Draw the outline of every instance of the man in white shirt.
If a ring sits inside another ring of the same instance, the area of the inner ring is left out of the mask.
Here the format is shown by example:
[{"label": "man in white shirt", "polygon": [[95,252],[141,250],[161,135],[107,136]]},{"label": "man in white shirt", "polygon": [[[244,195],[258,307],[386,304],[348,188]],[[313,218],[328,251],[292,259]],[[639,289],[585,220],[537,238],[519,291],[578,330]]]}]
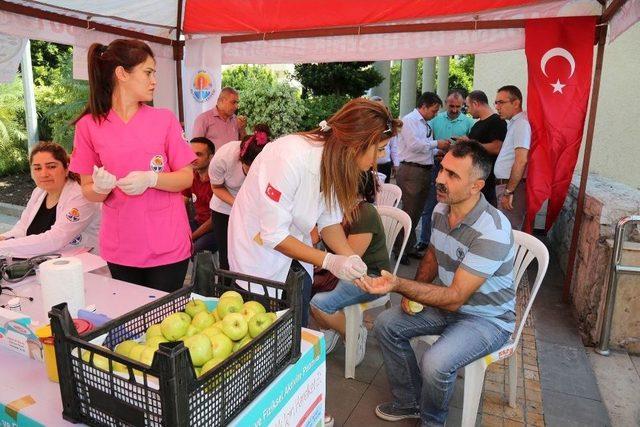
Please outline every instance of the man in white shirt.
[{"label": "man in white shirt", "polygon": [[496,179],[496,194],[498,202],[498,208],[507,216],[514,230],[521,230],[526,212],[526,193],[525,189],[526,169],[531,139],[531,128],[526,114],[522,109],[522,93],[516,86],[508,85],[500,88],[497,93],[495,102],[496,110],[502,119],[508,120],[506,136],[494,166],[494,172]]},{"label": "man in white shirt", "polygon": [[[448,140],[435,140],[433,136],[433,130],[427,122],[435,117],[442,105],[442,101],[436,93],[426,92],[419,97],[416,108],[402,118],[403,126],[398,143],[398,155],[400,162],[396,175],[396,182],[402,190],[402,208],[410,217],[412,221],[412,230],[406,247],[406,251],[414,250],[416,242],[415,230],[429,193],[431,177],[431,172],[434,162],[434,153],[439,149],[448,149],[450,144]],[[395,253],[399,251],[403,236],[401,232],[394,249]],[[400,262],[408,265],[407,251]]]}]

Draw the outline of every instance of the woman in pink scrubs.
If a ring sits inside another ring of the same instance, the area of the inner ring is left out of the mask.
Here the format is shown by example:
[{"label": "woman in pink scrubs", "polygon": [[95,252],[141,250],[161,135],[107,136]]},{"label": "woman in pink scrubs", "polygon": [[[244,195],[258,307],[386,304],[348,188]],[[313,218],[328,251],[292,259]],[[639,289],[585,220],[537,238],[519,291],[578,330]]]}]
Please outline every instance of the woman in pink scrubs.
[{"label": "woman in pink scrubs", "polygon": [[114,278],[169,292],[182,287],[191,251],[190,228],[180,192],[191,186],[193,174],[190,164],[196,158],[183,136],[183,130],[171,110],[149,107],[146,102],[152,101],[156,84],[154,55],[148,45],[141,41],[118,39],[107,46],[96,43],[89,48],[88,59],[90,93],[88,105],[77,121],[70,170],[80,174],[83,194],[90,201],[103,202],[100,235],[101,256],[105,259]]}]

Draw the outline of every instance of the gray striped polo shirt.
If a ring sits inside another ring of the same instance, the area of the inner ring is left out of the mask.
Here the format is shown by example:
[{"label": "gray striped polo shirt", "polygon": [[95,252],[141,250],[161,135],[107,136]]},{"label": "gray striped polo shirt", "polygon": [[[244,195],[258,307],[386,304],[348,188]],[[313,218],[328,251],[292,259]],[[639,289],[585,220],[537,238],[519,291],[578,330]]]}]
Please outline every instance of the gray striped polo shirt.
[{"label": "gray striped polo shirt", "polygon": [[480,287],[459,309],[459,312],[485,317],[505,330],[513,332],[515,324],[515,290],[513,273],[515,253],[514,238],[510,223],[504,214],[488,203],[481,192],[478,203],[455,228],[450,229],[448,219],[450,206],[441,202],[436,206],[432,215],[432,230],[430,243],[434,246],[438,267],[439,282],[446,286],[451,286],[457,268],[462,268],[475,275],[486,278],[485,282]]}]

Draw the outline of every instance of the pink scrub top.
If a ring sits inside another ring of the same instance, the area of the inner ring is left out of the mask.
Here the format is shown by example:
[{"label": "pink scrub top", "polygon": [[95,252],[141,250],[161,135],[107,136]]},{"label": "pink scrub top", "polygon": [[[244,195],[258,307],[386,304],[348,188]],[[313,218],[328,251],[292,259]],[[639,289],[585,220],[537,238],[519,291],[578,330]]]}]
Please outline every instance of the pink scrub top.
[{"label": "pink scrub top", "polygon": [[[171,110],[152,108],[143,104],[127,124],[112,109],[105,120],[98,123],[88,114],[82,117],[76,124],[73,150],[69,170],[82,175],[92,175],[94,166],[103,167],[119,179],[134,171],[172,172],[186,167],[196,158],[189,144],[183,137],[183,130]],[[109,262],[132,267],[153,267],[182,261],[191,255],[190,229],[182,195],[178,192],[170,192],[150,188],[140,195],[128,196],[116,186],[104,201],[102,209],[102,221],[99,235],[101,256]]]}]

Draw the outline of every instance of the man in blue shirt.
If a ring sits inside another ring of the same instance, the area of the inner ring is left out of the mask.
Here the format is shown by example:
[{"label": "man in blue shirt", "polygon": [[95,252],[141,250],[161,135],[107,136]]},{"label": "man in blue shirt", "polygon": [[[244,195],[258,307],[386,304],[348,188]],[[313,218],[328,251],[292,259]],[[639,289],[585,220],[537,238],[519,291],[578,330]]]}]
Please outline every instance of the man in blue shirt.
[{"label": "man in blue shirt", "polygon": [[[435,139],[444,140],[468,135],[474,123],[473,119],[461,111],[465,101],[463,94],[458,90],[451,90],[446,99],[445,106],[446,110],[439,113],[432,119],[430,123],[433,129]],[[421,216],[421,232],[419,241],[411,255],[421,258],[428,245],[430,240],[431,228],[431,216],[434,208],[437,203],[435,192],[435,181],[440,168],[440,162],[436,158],[432,171],[431,184],[428,197]]]}]

